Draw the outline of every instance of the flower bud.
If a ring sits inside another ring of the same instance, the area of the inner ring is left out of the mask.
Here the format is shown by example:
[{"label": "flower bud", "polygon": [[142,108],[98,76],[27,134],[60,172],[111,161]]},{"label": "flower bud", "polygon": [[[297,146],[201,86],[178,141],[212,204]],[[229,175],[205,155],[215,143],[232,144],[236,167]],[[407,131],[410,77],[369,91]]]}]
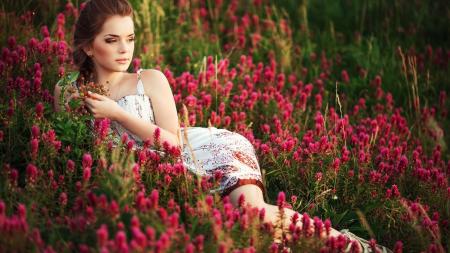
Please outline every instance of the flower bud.
[{"label": "flower bud", "polygon": [[286,199],[285,197],[285,193],[284,192],[280,192],[278,193],[277,204],[279,208],[282,208],[283,207]]},{"label": "flower bud", "polygon": [[90,154],[89,153],[85,153],[83,156],[82,164],[83,168],[90,167],[92,166],[92,158]]},{"label": "flower bud", "polygon": [[85,167],[83,170],[83,181],[85,182],[89,181],[89,180],[91,176],[91,167]]},{"label": "flower bud", "polygon": [[44,110],[44,106],[42,102],[38,102],[40,103],[37,103],[35,108],[36,116],[37,118],[41,118],[43,115]]},{"label": "flower bud", "polygon": [[38,171],[37,167],[32,164],[28,164],[27,168],[26,169],[26,173],[28,180],[32,183],[34,183],[36,180],[38,175]]},{"label": "flower bud", "polygon": [[61,206],[66,206],[67,204],[68,198],[67,193],[63,192],[62,191],[59,197],[59,201]]}]

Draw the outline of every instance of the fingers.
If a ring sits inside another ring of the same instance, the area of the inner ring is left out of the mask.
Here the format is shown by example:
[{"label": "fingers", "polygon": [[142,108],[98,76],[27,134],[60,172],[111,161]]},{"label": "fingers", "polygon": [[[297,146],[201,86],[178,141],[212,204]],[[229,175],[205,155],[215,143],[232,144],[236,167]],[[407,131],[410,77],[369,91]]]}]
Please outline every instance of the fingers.
[{"label": "fingers", "polygon": [[100,104],[105,103],[94,98],[85,97],[84,101],[88,111],[95,117],[93,118],[104,118],[104,115],[102,107],[104,107]]},{"label": "fingers", "polygon": [[87,105],[91,107],[93,106],[96,100],[91,98],[86,97],[84,100],[86,104]]},{"label": "fingers", "polygon": [[74,94],[70,96],[70,99],[76,99],[80,98],[79,94]]},{"label": "fingers", "polygon": [[92,98],[99,100],[104,100],[105,97],[97,93],[95,93],[88,91],[88,95],[91,99]]},{"label": "fingers", "polygon": [[96,110],[94,103],[95,105],[96,101],[95,99],[85,98],[85,104],[86,108],[90,114],[96,118],[98,117],[97,108]]}]

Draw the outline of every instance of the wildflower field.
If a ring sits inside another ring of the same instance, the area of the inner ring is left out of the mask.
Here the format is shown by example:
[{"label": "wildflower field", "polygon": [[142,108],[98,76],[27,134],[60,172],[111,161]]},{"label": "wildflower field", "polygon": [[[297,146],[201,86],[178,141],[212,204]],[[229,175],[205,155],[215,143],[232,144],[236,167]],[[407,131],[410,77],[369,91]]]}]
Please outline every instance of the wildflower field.
[{"label": "wildflower field", "polygon": [[302,227],[290,226],[281,243],[274,243],[273,234],[279,224],[263,223],[264,211],[244,205],[233,207],[228,199],[208,192],[218,180],[198,177],[186,170],[179,158],[180,151],[162,142],[134,149],[134,143],[125,135],[121,137],[121,145],[114,147],[108,134],[109,120],[97,120],[93,132],[86,123],[92,116],[71,111],[55,112],[53,106],[53,90],[58,80],[73,70],[71,47],[74,23],[82,7],[82,1],[32,0],[8,0],[0,2],[0,252],[289,252],[343,252],[348,243],[344,237],[322,237],[320,231],[347,229],[361,237],[386,246],[396,252],[450,252],[450,159],[449,76],[450,14],[448,1],[316,0],[176,0],[172,1],[133,0],[136,41],[135,57],[129,71],[136,71],[139,67],[160,69],[170,82],[182,125],[224,128],[243,134],[255,147],[264,178],[266,200],[270,203],[296,210],[303,221]]}]

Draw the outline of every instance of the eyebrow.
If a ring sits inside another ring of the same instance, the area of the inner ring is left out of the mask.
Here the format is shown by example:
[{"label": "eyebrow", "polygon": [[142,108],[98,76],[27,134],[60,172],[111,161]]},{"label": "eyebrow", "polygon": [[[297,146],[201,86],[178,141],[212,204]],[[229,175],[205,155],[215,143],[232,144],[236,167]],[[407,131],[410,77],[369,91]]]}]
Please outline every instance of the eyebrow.
[{"label": "eyebrow", "polygon": [[[111,36],[112,37],[121,37],[119,35],[113,34],[107,34],[103,37]],[[135,35],[133,32],[132,34],[130,34],[126,37],[134,36]]]}]

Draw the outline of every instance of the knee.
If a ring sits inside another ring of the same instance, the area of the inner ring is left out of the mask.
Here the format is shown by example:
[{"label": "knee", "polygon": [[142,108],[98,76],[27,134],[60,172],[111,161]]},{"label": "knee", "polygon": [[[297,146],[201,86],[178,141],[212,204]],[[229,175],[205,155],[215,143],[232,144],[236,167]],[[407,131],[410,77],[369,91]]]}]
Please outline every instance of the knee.
[{"label": "knee", "polygon": [[262,190],[257,186],[255,185],[249,184],[247,185],[243,185],[238,187],[232,191],[229,195],[231,203],[235,206],[239,206],[239,202],[244,201],[244,205],[246,204],[250,204],[251,206],[261,208],[266,207],[267,204],[265,203]]}]

